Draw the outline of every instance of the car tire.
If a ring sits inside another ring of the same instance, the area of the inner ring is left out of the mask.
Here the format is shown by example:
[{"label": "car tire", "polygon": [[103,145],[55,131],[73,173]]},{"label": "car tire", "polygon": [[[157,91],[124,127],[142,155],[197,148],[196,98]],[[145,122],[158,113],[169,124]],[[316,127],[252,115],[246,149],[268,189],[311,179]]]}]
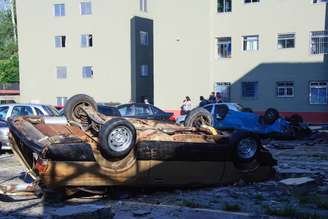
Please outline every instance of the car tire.
[{"label": "car tire", "polygon": [[205,109],[201,107],[198,107],[189,112],[189,113],[186,118],[184,124],[187,127],[194,127],[199,128],[203,125],[205,125],[212,126],[213,122],[213,118],[210,112]]},{"label": "car tire", "polygon": [[230,140],[230,145],[232,145],[233,149],[233,156],[232,154],[234,164],[236,168],[243,172],[248,172],[256,170],[259,166],[259,164],[257,160],[257,156],[260,149],[261,142],[259,137],[255,134],[253,133],[236,131],[231,135]]},{"label": "car tire", "polygon": [[244,112],[248,112],[252,113],[253,111],[251,108],[247,107],[244,108],[243,107],[241,111]]},{"label": "car tire", "polygon": [[264,122],[266,125],[270,125],[274,123],[279,117],[279,113],[278,110],[274,109],[275,108],[270,108],[266,110],[264,116],[263,115]]},{"label": "car tire", "polygon": [[91,106],[96,112],[97,110],[97,106],[95,100],[91,97],[87,95],[83,94],[79,94],[70,98],[65,104],[64,110],[64,114],[69,122],[70,121],[76,122],[82,125],[82,127],[86,129],[90,126],[91,122],[87,115],[78,107],[85,106]]},{"label": "car tire", "polygon": [[136,131],[134,126],[130,122],[125,119],[121,118],[113,118],[105,123],[100,129],[99,136],[99,142],[100,148],[104,155],[108,158],[120,159],[128,155],[134,146],[136,141]]}]

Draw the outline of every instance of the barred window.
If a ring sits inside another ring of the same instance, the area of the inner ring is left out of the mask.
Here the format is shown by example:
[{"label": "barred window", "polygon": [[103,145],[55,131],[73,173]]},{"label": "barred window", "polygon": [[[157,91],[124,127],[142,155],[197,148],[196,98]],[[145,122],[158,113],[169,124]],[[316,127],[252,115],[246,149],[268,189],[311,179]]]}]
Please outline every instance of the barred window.
[{"label": "barred window", "polygon": [[276,96],[279,97],[294,97],[294,82],[290,81],[281,81],[276,83]]},{"label": "barred window", "polygon": [[328,31],[313,31],[315,32],[311,32],[311,40],[310,44],[311,54],[328,54]]},{"label": "barred window", "polygon": [[66,46],[66,36],[55,36],[55,47],[58,48],[65,48]]},{"label": "barred window", "polygon": [[242,82],[242,97],[257,97],[258,93],[258,82]]},{"label": "barred window", "polygon": [[310,82],[310,104],[328,104],[328,82],[326,81],[314,81]]},{"label": "barred window", "polygon": [[93,35],[91,34],[84,34],[82,35],[81,36],[81,46],[82,48],[93,47]]},{"label": "barred window", "polygon": [[293,33],[289,34],[278,34],[278,49],[293,48],[295,47],[295,34]]},{"label": "barred window", "polygon": [[218,57],[223,58],[231,58],[232,48],[231,37],[220,37],[222,38],[217,38],[217,45]]},{"label": "barred window", "polygon": [[54,4],[54,16],[58,17],[65,16],[65,4]]}]

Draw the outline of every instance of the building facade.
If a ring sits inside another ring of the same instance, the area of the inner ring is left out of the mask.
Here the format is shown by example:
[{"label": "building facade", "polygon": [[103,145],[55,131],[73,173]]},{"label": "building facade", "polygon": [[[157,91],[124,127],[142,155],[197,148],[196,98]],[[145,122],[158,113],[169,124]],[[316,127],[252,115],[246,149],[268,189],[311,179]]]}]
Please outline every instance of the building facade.
[{"label": "building facade", "polygon": [[57,105],[62,105],[68,97],[78,93],[87,93],[100,102],[117,102],[124,103],[131,100],[139,102],[146,98],[159,107],[169,110],[178,110],[185,96],[190,96],[196,106],[201,95],[206,97],[214,90],[226,101],[237,102],[261,113],[269,107],[274,107],[284,113],[298,112],[311,121],[328,121],[328,24],[326,0],[159,0],[83,0],[79,1],[59,0],[17,0],[17,10],[20,68],[21,96],[22,102],[39,102]]}]

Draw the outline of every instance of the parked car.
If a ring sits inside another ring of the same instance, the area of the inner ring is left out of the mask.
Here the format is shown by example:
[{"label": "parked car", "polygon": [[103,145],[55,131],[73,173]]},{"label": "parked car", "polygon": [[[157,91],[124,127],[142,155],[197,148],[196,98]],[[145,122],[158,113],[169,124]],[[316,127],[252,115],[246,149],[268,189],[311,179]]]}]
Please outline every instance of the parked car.
[{"label": "parked car", "polygon": [[[246,108],[241,105],[240,104],[231,102],[232,103],[216,103],[216,105],[219,105],[226,104],[224,105],[228,106],[229,110],[232,110],[240,112],[248,112],[253,111],[249,108]],[[187,115],[181,115],[177,117],[176,122],[177,124],[182,125],[183,125],[186,119]],[[208,104],[211,105],[213,104]],[[208,106],[207,104],[206,106]]]},{"label": "parked car", "polygon": [[11,149],[8,139],[9,128],[8,127],[7,121],[9,117],[16,116],[30,116],[34,115],[43,116],[58,116],[58,111],[53,107],[48,105],[34,104],[3,104],[5,105],[0,105],[0,139],[1,149],[3,150],[7,150]]},{"label": "parked car", "polygon": [[65,105],[65,115],[69,122],[65,124],[56,126],[47,124],[42,117],[38,120],[34,118],[24,117],[16,117],[9,120],[11,139],[15,153],[29,171],[33,178],[37,179],[41,186],[61,191],[67,188],[72,189],[114,186],[177,186],[224,185],[238,181],[242,178],[249,181],[263,180],[273,176],[276,163],[268,150],[263,147],[257,136],[251,133],[236,133],[228,138],[217,133],[211,127],[200,129],[192,129],[165,122],[133,118],[113,117],[108,117],[97,112],[97,106],[92,97],[84,95],[76,95],[69,99]]},{"label": "parked car", "polygon": [[168,121],[169,120],[174,121],[173,113],[167,112],[164,111],[150,104],[134,103],[130,103],[132,104],[126,104],[118,106],[117,107],[121,115],[121,116],[126,117],[144,119]]},{"label": "parked car", "polygon": [[303,119],[297,115],[293,115],[289,118],[282,118],[277,110],[272,108],[267,109],[263,116],[258,115],[248,110],[243,110],[243,108],[238,109],[234,109],[228,104],[210,104],[201,108],[197,108],[191,111],[185,119],[184,124],[189,127],[194,126],[199,126],[202,124],[208,124],[219,130],[240,130],[255,133],[263,137],[286,138],[298,138],[308,134],[311,132],[307,125],[303,123]]},{"label": "parked car", "polygon": [[[107,116],[121,116],[120,112],[119,111],[116,107],[110,106],[103,104],[97,104],[97,111]],[[60,116],[64,116],[64,109],[60,109],[62,110],[59,110],[59,114]]]}]

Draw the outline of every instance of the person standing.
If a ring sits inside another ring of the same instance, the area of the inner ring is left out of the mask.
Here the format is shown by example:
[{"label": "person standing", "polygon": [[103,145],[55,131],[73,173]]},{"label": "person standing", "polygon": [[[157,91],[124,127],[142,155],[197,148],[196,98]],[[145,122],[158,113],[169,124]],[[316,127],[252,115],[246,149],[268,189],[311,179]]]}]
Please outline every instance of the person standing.
[{"label": "person standing", "polygon": [[189,96],[186,96],[185,100],[184,100],[182,105],[181,108],[181,115],[185,115],[189,113],[192,109],[192,104],[191,100]]},{"label": "person standing", "polygon": [[210,104],[211,103],[215,103],[216,101],[216,99],[215,92],[211,92],[211,93],[208,100]]},{"label": "person standing", "polygon": [[200,96],[200,100],[199,107],[202,107],[210,103],[209,102],[208,100],[207,100],[202,96]]}]

